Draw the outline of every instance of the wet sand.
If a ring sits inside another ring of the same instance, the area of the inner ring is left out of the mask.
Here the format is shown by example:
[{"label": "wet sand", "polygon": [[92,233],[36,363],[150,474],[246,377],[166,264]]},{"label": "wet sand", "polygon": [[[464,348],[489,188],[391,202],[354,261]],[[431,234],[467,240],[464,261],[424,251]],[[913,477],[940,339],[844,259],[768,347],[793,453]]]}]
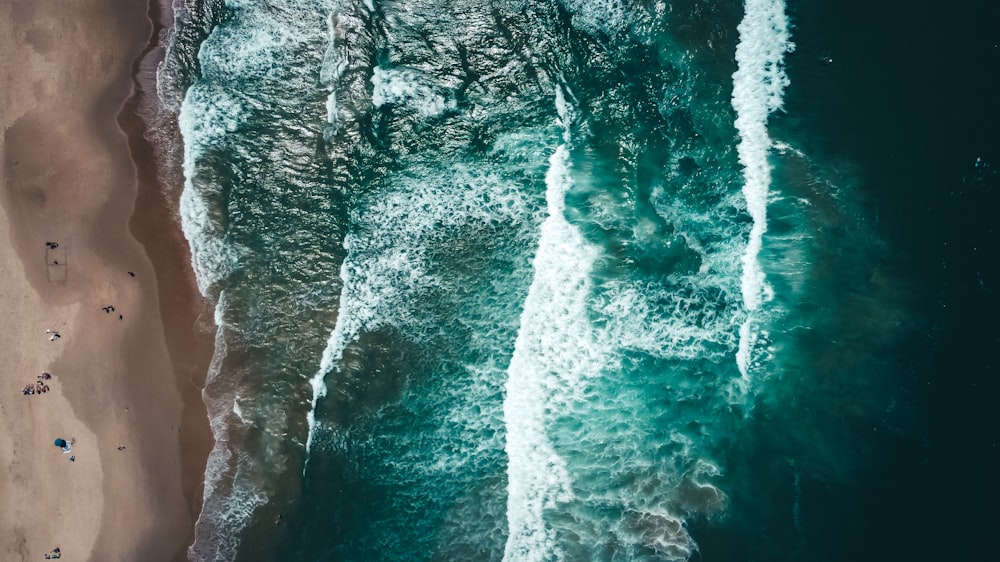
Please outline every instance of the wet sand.
[{"label": "wet sand", "polygon": [[[0,543],[0,560],[37,560],[57,546],[67,560],[182,560],[200,507],[200,485],[211,440],[199,390],[212,348],[200,316],[204,306],[194,286],[186,247],[173,216],[169,191],[158,187],[152,153],[141,138],[142,123],[132,114],[135,60],[146,49],[152,28],[145,0],[0,0],[0,248],[0,334],[3,368],[0,378],[0,421],[7,430],[0,437],[0,528],[7,531]],[[20,390],[43,372],[51,373],[48,393],[24,396]],[[72,452],[65,455],[54,443],[55,438],[73,439]],[[51,342],[46,330],[59,331],[61,338]]]}]

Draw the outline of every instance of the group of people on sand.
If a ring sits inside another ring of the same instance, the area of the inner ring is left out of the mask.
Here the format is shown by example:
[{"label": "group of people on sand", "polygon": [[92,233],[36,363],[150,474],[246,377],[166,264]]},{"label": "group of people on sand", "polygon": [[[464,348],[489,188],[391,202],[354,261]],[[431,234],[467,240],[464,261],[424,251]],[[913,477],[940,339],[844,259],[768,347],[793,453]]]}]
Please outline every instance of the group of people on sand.
[{"label": "group of people on sand", "polygon": [[[106,314],[110,314],[110,313],[115,311],[115,307],[112,305],[107,305],[109,306],[102,307],[102,309]],[[120,321],[123,321],[123,315],[119,313],[118,317]]]},{"label": "group of people on sand", "polygon": [[[51,390],[46,382],[52,379],[52,374],[44,372],[37,376],[37,383],[26,385],[23,389],[24,396],[44,393]],[[61,559],[61,550],[57,547],[52,550],[44,554],[44,559]],[[60,333],[54,330],[47,329],[46,333],[49,337],[49,341],[55,341],[61,338]],[[76,440],[72,439],[68,442],[57,438],[57,445],[62,441],[64,452],[69,453],[71,444]],[[106,314],[110,314],[116,310],[112,304],[101,308]],[[55,249],[59,247],[59,243],[48,241],[45,244],[47,249]],[[137,275],[131,271],[127,271],[128,275],[133,278]],[[118,447],[119,452],[127,448],[123,445]],[[75,456],[71,456],[69,461],[76,461]],[[119,320],[123,320],[123,315],[119,314]],[[54,265],[59,263],[53,260]]]},{"label": "group of people on sand", "polygon": [[22,394],[26,396],[28,395],[41,394],[49,391],[50,389],[48,385],[43,382],[51,379],[51,374],[47,373],[38,374],[36,383],[27,385],[22,389]]}]

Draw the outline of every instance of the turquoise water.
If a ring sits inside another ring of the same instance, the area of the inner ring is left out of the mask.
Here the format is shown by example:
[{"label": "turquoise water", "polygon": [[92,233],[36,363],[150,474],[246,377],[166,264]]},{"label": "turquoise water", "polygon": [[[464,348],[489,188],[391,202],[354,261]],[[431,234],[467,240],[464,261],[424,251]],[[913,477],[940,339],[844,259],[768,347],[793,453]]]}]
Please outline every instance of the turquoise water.
[{"label": "turquoise water", "polygon": [[205,504],[189,554],[196,560],[712,560],[843,559],[832,514],[846,509],[833,490],[862,494],[880,460],[870,434],[909,439],[917,418],[912,362],[900,362],[927,320],[918,308],[924,285],[905,274],[912,256],[884,224],[867,163],[837,148],[848,146],[811,106],[834,71],[829,37],[799,33],[824,13],[822,7],[771,0],[741,2],[535,1],[240,1],[191,3],[179,13],[160,88],[178,98],[186,183],[179,210],[202,292],[216,305],[217,347],[205,394],[216,442],[206,473]]}]

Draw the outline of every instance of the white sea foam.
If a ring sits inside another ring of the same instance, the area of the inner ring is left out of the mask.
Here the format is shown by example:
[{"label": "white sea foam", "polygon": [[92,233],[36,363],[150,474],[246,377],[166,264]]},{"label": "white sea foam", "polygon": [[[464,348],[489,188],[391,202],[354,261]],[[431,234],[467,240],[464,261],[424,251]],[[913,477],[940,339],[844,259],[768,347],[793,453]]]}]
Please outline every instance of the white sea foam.
[{"label": "white sea foam", "polygon": [[327,121],[337,130],[346,122],[355,118],[355,114],[363,105],[360,94],[362,89],[367,99],[367,92],[363,84],[343,83],[343,77],[349,72],[367,69],[368,63],[367,56],[360,56],[358,51],[367,52],[371,40],[366,31],[366,14],[357,6],[339,2],[329,13],[327,20],[327,44],[320,67],[320,82],[329,92],[326,104]]},{"label": "white sea foam", "polygon": [[242,409],[239,403],[238,398],[234,398],[232,406],[232,410],[234,415],[241,421],[239,422],[246,424],[247,420],[244,417]]},{"label": "white sea foam", "polygon": [[794,48],[789,39],[788,23],[782,0],[745,0],[745,16],[738,27],[740,39],[736,49],[737,70],[733,76],[732,105],[736,112],[735,124],[740,136],[738,153],[744,176],[743,192],[748,211],[753,221],[746,249],[742,258],[742,298],[748,316],[741,328],[737,364],[743,376],[747,378],[752,358],[754,313],[760,308],[766,294],[766,279],[758,257],[767,227],[766,211],[771,169],[767,159],[771,143],[767,129],[768,115],[781,107],[783,91],[788,81],[783,69],[783,57]]},{"label": "white sea foam", "polygon": [[717,279],[710,271],[688,277],[679,277],[666,283],[659,282],[617,281],[608,283],[602,295],[594,304],[594,308],[606,319],[609,342],[615,349],[640,351],[648,356],[669,359],[705,359],[722,349],[730,349],[733,344],[731,328],[732,318],[726,307],[712,301],[716,296],[705,290],[713,287]]},{"label": "white sea foam", "polygon": [[303,50],[314,51],[323,38],[322,20],[315,14],[328,14],[336,0],[300,0],[287,6],[282,2],[269,2],[242,0],[235,2],[228,0],[226,4],[233,14],[232,18],[215,28],[202,44],[199,54],[203,78],[210,81],[237,82],[277,80],[288,75],[283,68],[292,56],[301,60]]},{"label": "white sea foam", "polygon": [[562,87],[555,89],[555,105],[559,119],[558,123],[563,129],[563,139],[567,144],[570,140],[570,128],[575,118],[575,109],[567,101]]},{"label": "white sea foam", "polygon": [[560,0],[566,10],[573,15],[573,22],[575,26],[586,31],[593,32],[597,31],[612,34],[623,31],[627,28],[637,8],[630,0]]},{"label": "white sea foam", "polygon": [[443,90],[431,83],[428,77],[413,69],[399,68],[387,69],[376,67],[371,80],[373,87],[372,102],[374,106],[393,105],[407,108],[425,117],[434,117],[456,107],[456,101],[446,96]]},{"label": "white sea foam", "polygon": [[206,66],[209,73],[219,73],[223,75],[246,77],[265,73],[276,68],[283,49],[297,39],[290,28],[279,25],[266,25],[262,21],[260,25],[220,26],[205,42],[199,58]]},{"label": "white sea foam", "polygon": [[249,479],[241,476],[240,466],[253,462],[250,458],[233,459],[234,454],[230,450],[231,445],[227,442],[223,442],[212,451],[221,450],[222,454],[210,455],[206,469],[218,473],[229,470],[230,463],[237,466],[236,472],[232,477],[233,488],[222,494],[209,496],[209,490],[206,488],[206,498],[202,511],[195,528],[195,539],[188,551],[189,560],[222,561],[235,559],[239,548],[239,534],[233,531],[245,528],[258,508],[266,504],[269,499],[264,491],[247,484]]},{"label": "white sea foam", "polygon": [[564,461],[554,450],[546,434],[546,414],[553,388],[551,377],[579,377],[581,339],[586,339],[572,323],[585,317],[585,298],[589,288],[588,274],[594,258],[579,232],[567,222],[564,216],[564,198],[570,182],[567,169],[568,149],[561,145],[550,159],[550,170],[546,178],[549,215],[543,224],[538,250],[533,264],[535,275],[526,302],[508,373],[504,406],[504,417],[507,428],[506,452],[508,456],[508,535],[504,560],[550,560],[557,551],[554,532],[545,525],[543,511],[572,498],[571,481]]},{"label": "white sea foam", "polygon": [[[508,561],[539,561],[560,557],[554,530],[545,523],[544,512],[572,499],[572,484],[565,461],[555,451],[547,434],[547,425],[552,416],[575,398],[582,397],[585,380],[598,375],[607,365],[606,350],[589,322],[587,300],[592,290],[590,274],[598,252],[564,216],[566,192],[572,187],[568,147],[561,145],[551,157],[546,180],[547,217],[541,227],[538,249],[533,262],[534,277],[524,304],[520,326],[509,367],[504,406],[504,419],[507,430],[506,451],[508,458],[508,492],[507,503],[508,537],[503,558]],[[561,92],[557,92],[556,103],[561,122],[568,130],[572,117],[570,108]]]},{"label": "white sea foam", "polygon": [[[319,369],[310,379],[312,394],[310,409],[307,413],[308,434],[306,444],[307,462],[316,430],[316,410],[319,400],[327,395],[328,389],[325,383],[325,378],[340,360],[348,342],[346,334],[353,338],[359,330],[357,326],[361,321],[353,310],[344,310],[351,302],[348,292],[353,283],[350,274],[351,269],[349,257],[342,264],[339,276],[342,283],[342,288],[340,300],[341,306],[335,326],[322,355]],[[362,309],[362,313],[372,308],[358,307]],[[349,312],[350,316],[344,314]]]},{"label": "white sea foam", "polygon": [[448,229],[468,224],[510,224],[524,221],[530,217],[530,208],[517,183],[492,172],[476,171],[457,164],[445,171],[414,166],[404,175],[393,177],[387,183],[395,188],[362,201],[360,210],[352,214],[352,230],[345,238],[344,246],[348,253],[341,267],[340,276],[342,287],[337,320],[323,353],[318,370],[311,379],[313,393],[312,407],[307,415],[310,431],[306,446],[309,452],[316,433],[315,411],[319,401],[327,392],[325,378],[335,371],[346,347],[365,331],[374,331],[388,325],[404,330],[418,321],[411,312],[421,293],[435,288],[443,281],[437,277],[428,261],[427,250],[437,236]]},{"label": "white sea foam", "polygon": [[229,427],[226,413],[231,403],[238,412],[235,399],[230,403],[227,397],[212,398],[207,389],[217,381],[227,350],[224,334],[226,329],[223,314],[226,304],[226,295],[221,293],[215,308],[215,321],[218,326],[215,339],[215,352],[206,377],[206,390],[202,391],[202,398],[209,413],[209,420],[214,439],[213,447],[209,454],[206,465],[203,491],[204,505],[195,526],[195,539],[187,551],[190,560],[231,560],[236,556],[239,535],[232,530],[244,528],[255,510],[267,502],[267,497],[259,490],[251,489],[239,475],[239,467],[246,464],[235,459],[229,436]]},{"label": "white sea foam", "polygon": [[201,294],[207,295],[210,287],[228,275],[235,263],[235,254],[223,241],[224,234],[218,220],[221,210],[213,207],[212,198],[218,195],[218,187],[207,182],[196,181],[197,163],[208,150],[222,142],[227,134],[235,131],[241,121],[241,107],[238,101],[219,88],[196,84],[189,91],[182,104],[179,120],[179,126],[184,142],[184,155],[183,168],[185,179],[185,187],[181,194],[179,208],[182,230],[191,250],[193,266]]}]

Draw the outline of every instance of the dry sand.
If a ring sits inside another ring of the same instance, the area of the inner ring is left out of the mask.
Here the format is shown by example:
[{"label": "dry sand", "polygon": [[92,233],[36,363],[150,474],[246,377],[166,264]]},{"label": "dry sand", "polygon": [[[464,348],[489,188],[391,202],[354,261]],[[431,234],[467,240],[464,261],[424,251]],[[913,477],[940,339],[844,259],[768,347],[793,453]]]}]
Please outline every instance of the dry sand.
[{"label": "dry sand", "polygon": [[[187,258],[165,202],[135,209],[138,175],[117,117],[132,88],[131,65],[146,45],[151,29],[145,0],[0,0],[0,297],[0,422],[5,430],[0,435],[0,560],[37,560],[57,546],[64,560],[183,560],[199,505],[198,488],[210,442],[197,382],[206,360],[206,348],[197,340],[194,325],[202,306],[194,290]],[[44,371],[52,374],[47,393],[23,397],[21,389]],[[72,453],[66,455],[52,443],[56,438],[73,439]],[[151,199],[156,186],[143,185],[138,192],[140,202]],[[46,330],[57,330],[62,338],[51,342]],[[59,248],[47,250],[46,241],[58,242]]]}]

